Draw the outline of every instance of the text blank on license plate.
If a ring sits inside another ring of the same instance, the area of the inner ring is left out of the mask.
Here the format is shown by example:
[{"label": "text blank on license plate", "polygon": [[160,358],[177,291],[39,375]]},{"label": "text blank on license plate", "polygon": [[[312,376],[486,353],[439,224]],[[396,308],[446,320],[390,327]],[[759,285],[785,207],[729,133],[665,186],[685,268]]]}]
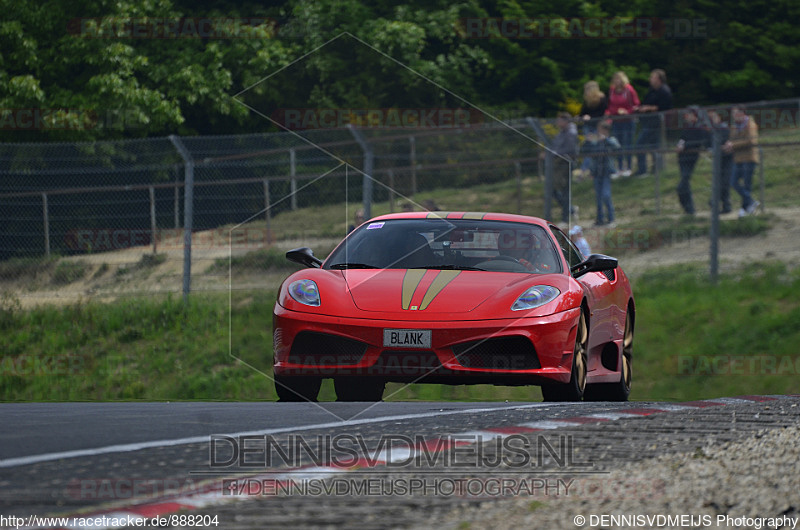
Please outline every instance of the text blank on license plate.
[{"label": "text blank on license plate", "polygon": [[395,329],[384,329],[384,347],[424,348],[431,348],[431,330]]}]

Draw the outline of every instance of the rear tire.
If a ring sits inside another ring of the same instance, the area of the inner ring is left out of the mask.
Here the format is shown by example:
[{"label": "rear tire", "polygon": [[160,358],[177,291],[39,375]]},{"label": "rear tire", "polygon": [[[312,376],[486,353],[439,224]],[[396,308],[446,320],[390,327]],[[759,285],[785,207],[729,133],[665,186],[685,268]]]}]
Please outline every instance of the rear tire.
[{"label": "rear tire", "polygon": [[586,392],[585,399],[592,401],[627,401],[630,394],[632,379],[632,357],[634,333],[634,322],[630,309],[626,316],[625,326],[623,338],[620,380],[615,383],[604,383],[588,385]]},{"label": "rear tire", "polygon": [[541,389],[544,401],[549,402],[582,401],[586,387],[587,369],[588,329],[585,312],[582,308],[577,328],[570,381],[565,384],[553,384],[543,385]]},{"label": "rear tire", "polygon": [[334,379],[334,386],[337,397],[337,401],[346,402],[378,402],[382,400],[383,393],[385,389],[385,381],[373,378],[355,377],[338,377]]},{"label": "rear tire", "polygon": [[316,402],[317,400],[321,385],[321,378],[310,376],[276,376],[274,378],[275,389],[280,402],[304,402],[302,401]]}]

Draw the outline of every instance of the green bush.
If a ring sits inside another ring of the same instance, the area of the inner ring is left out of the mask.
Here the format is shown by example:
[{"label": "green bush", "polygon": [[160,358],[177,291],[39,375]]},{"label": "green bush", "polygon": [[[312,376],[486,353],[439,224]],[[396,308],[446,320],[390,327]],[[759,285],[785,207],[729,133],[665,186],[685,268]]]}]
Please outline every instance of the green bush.
[{"label": "green bush", "polygon": [[6,260],[0,262],[0,280],[16,280],[22,278],[31,278],[40,273],[51,271],[59,258],[13,258]]},{"label": "green bush", "polygon": [[89,266],[86,262],[81,260],[77,261],[60,260],[53,271],[51,282],[55,285],[64,285],[72,283],[82,278],[86,275]]}]

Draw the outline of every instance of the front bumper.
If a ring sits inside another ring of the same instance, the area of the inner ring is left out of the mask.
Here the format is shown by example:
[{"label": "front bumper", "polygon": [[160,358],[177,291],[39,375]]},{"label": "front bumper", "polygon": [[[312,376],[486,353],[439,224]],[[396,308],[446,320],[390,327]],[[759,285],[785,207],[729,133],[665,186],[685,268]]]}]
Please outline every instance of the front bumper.
[{"label": "front bumper", "polygon": [[[565,383],[569,381],[579,308],[541,317],[470,321],[405,321],[339,317],[293,312],[276,303],[273,320],[274,369],[275,375],[288,376],[308,375],[324,377],[347,376],[377,377],[387,381],[410,382],[525,384]],[[384,329],[408,329],[431,330],[431,347],[423,349],[383,347]]]}]

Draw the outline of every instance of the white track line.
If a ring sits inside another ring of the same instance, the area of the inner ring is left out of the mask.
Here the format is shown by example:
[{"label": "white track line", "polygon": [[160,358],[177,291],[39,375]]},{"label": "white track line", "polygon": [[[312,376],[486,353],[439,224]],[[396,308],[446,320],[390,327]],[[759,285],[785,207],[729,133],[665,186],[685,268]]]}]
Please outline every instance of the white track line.
[{"label": "white track line", "polygon": [[183,438],[114,445],[95,448],[49,453],[0,460],[0,469],[63,459],[133,451],[158,447],[165,447],[208,442],[210,436],[227,436],[235,438],[241,436],[254,436],[278,434],[282,433],[351,426],[410,419],[415,419],[462,414],[480,413],[493,411],[553,407],[554,403],[536,403],[532,404],[499,407],[452,410],[367,418],[349,421],[339,421],[292,427],[287,427],[222,434],[211,433],[203,435]]},{"label": "white track line", "polygon": [[550,429],[557,429],[567,427],[581,426],[581,423],[567,421],[555,420],[543,420],[539,421],[519,424],[522,426],[535,429],[549,430]]},{"label": "white track line", "polygon": [[637,414],[618,412],[607,412],[603,413],[597,413],[588,415],[589,417],[593,417],[601,419],[614,420],[629,418],[641,418],[642,416]]}]

